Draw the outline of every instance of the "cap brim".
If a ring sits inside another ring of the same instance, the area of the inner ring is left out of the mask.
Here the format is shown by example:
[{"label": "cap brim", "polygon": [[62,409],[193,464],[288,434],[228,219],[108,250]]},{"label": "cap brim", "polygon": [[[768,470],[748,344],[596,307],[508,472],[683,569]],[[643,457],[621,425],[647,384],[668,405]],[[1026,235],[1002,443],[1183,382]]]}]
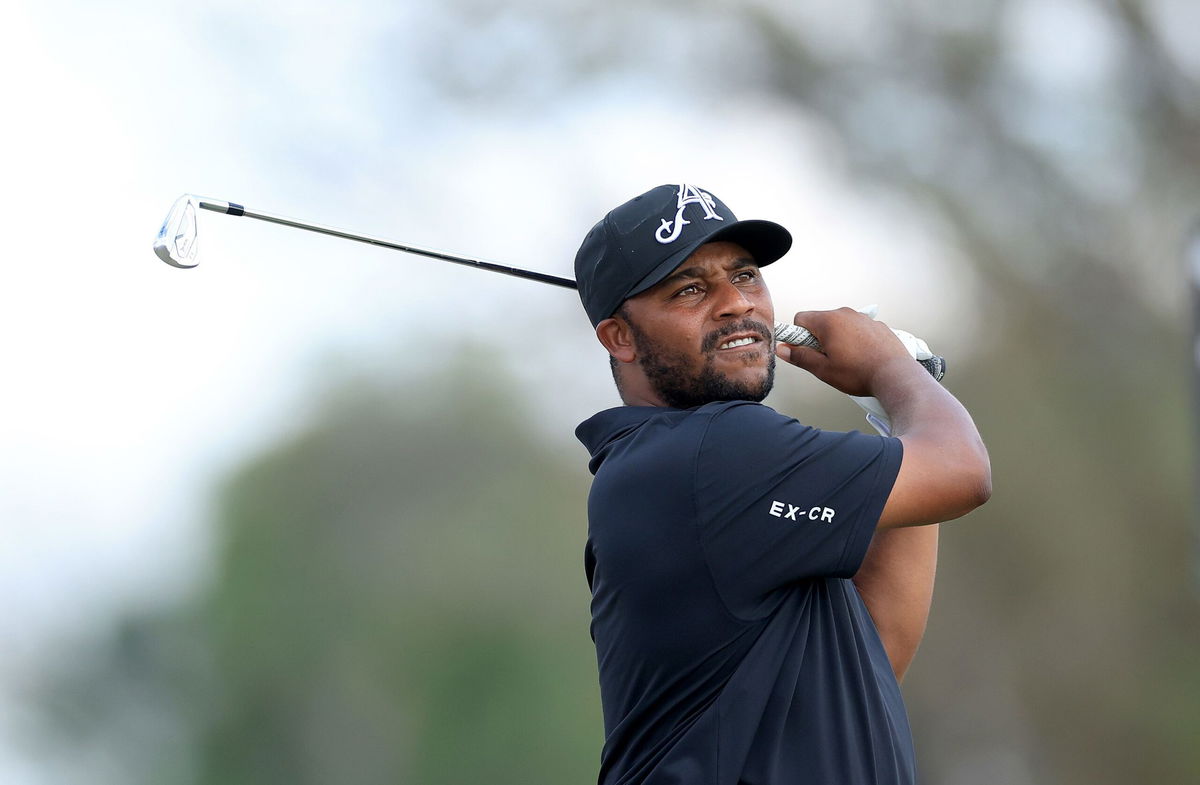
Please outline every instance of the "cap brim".
[{"label": "cap brim", "polygon": [[737,243],[746,249],[759,267],[764,267],[780,259],[789,251],[792,244],[792,236],[784,227],[771,221],[751,219],[734,222],[692,242],[667,258],[634,286],[623,300],[648,290],[666,278],[701,246],[708,243],[722,241]]}]

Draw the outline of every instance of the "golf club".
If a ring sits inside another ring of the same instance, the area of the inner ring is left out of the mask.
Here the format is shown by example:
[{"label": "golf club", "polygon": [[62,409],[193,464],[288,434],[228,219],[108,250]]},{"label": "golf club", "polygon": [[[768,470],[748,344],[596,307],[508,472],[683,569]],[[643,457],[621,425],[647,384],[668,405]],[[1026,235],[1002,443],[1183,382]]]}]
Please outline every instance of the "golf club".
[{"label": "golf club", "polygon": [[[173,266],[185,269],[198,266],[197,210],[201,209],[234,216],[242,216],[391,249],[572,289],[578,288],[574,280],[513,267],[497,263],[403,243],[245,208],[240,204],[185,194],[176,200],[158,232],[153,245],[155,253],[161,260]],[[791,345],[811,347],[820,350],[820,344],[812,334],[802,326],[778,323],[774,326],[775,339]],[[936,380],[942,380],[946,369],[945,359],[935,355],[919,361]]]}]

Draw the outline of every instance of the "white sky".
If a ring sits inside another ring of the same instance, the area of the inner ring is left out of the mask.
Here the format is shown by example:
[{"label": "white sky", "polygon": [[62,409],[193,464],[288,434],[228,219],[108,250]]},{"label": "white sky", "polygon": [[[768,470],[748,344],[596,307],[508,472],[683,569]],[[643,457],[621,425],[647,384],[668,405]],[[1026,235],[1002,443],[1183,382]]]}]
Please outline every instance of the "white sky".
[{"label": "white sky", "polygon": [[[0,151],[5,188],[0,189],[0,332],[4,337],[5,382],[0,387],[0,538],[0,701],[35,664],[42,645],[73,629],[102,626],[120,606],[175,597],[203,573],[208,493],[215,479],[253,448],[297,423],[327,359],[417,374],[462,335],[491,341],[513,362],[562,430],[615,401],[606,364],[573,293],[209,212],[200,216],[201,267],[183,272],[157,262],[149,245],[172,200],[184,191],[569,276],[575,246],[608,208],[656,184],[686,180],[713,191],[742,216],[776,219],[793,231],[796,249],[768,272],[779,312],[880,302],[882,319],[924,335],[945,355],[964,351],[971,306],[969,283],[940,236],[901,206],[872,200],[842,178],[838,151],[803,118],[755,98],[733,99],[719,118],[656,86],[624,80],[577,94],[533,117],[454,107],[419,80],[404,46],[387,47],[380,29],[419,31],[437,4],[342,3],[326,18],[287,2],[125,3],[9,3],[0,31],[0,73],[6,73]],[[4,730],[0,712],[0,781],[32,777]],[[958,301],[930,304],[919,297],[935,287],[963,292]],[[555,378],[553,397],[535,383]]]}]

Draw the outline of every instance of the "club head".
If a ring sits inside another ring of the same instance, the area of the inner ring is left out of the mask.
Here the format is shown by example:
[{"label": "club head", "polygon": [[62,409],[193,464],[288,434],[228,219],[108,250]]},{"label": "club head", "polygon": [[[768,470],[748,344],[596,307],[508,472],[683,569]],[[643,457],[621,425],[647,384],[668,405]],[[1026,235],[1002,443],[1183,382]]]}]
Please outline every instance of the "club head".
[{"label": "club head", "polygon": [[176,200],[161,227],[154,241],[154,252],[162,261],[179,268],[191,268],[197,266],[197,203],[192,195],[185,194]]}]

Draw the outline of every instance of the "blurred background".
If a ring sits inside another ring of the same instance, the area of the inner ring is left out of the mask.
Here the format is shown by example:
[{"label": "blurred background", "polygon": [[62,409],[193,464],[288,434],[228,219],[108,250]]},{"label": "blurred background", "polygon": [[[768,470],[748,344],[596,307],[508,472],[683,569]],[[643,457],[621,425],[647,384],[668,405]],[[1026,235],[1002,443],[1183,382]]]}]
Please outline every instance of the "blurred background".
[{"label": "blurred background", "polygon": [[[0,41],[5,86],[0,303],[7,380],[0,388],[0,783],[343,783],[561,783],[594,781],[603,738],[582,560],[588,471],[573,426],[617,401],[605,359],[572,292],[208,212],[200,216],[200,268],[181,272],[154,258],[150,240],[175,197],[185,192],[568,276],[581,236],[610,207],[659,183],[690,182],[715,192],[742,216],[775,219],[793,230],[795,249],[768,273],[779,313],[879,302],[881,319],[919,334],[951,360],[947,383],[975,415],[992,452],[995,494],[987,507],[943,529],[941,569],[928,636],[904,686],[925,784],[1200,782],[1200,664],[1187,233],[1200,211],[1200,6],[1188,0],[719,0],[598,3],[581,0],[355,0],[334,6],[277,0],[18,2],[8,4]],[[857,406],[786,367],[768,404],[833,430],[864,427]]]}]

